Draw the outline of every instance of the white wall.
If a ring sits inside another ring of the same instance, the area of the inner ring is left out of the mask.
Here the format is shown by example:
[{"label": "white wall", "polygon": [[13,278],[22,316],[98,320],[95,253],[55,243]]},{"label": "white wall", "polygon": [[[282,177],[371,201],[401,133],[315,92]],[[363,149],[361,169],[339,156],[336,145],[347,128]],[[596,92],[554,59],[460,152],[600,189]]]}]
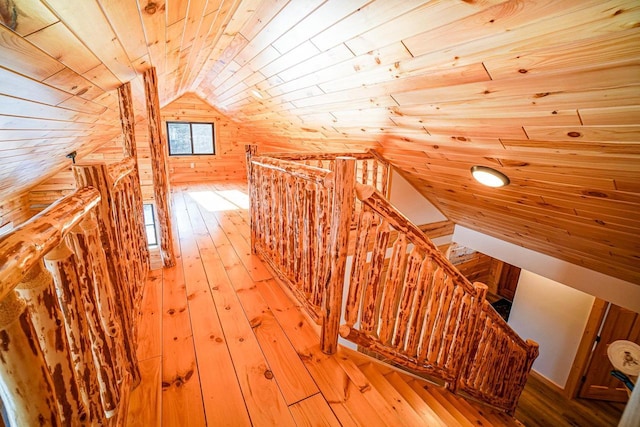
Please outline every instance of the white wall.
[{"label": "white wall", "polygon": [[447,220],[445,216],[432,204],[398,173],[392,169],[391,182],[391,187],[389,200],[395,206],[410,220],[416,225],[420,225]]},{"label": "white wall", "polygon": [[535,340],[540,345],[540,353],[533,366],[535,370],[551,381],[563,388],[565,384],[579,345],[595,297],[528,271],[522,269],[508,324],[522,337]]},{"label": "white wall", "polygon": [[456,225],[453,237],[453,241],[508,263],[571,287],[636,312],[640,312],[640,286],[564,261],[498,239],[470,229]]}]

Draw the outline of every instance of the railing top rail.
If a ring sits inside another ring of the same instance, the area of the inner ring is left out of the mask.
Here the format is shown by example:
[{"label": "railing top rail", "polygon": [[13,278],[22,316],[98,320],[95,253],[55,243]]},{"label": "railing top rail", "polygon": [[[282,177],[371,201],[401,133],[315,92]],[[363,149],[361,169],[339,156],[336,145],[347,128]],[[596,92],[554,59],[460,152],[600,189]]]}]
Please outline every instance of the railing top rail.
[{"label": "railing top rail", "polygon": [[109,175],[110,175],[114,187],[118,185],[119,182],[130,174],[135,170],[136,160],[132,157],[128,157],[116,163],[110,164],[107,166]]},{"label": "railing top rail", "polygon": [[438,250],[434,243],[427,238],[422,231],[394,206],[378,191],[370,185],[356,184],[356,195],[360,201],[371,208],[386,219],[392,227],[401,232],[405,233],[412,243],[429,254],[449,277],[453,278],[455,282],[463,286],[467,292],[476,295],[477,290],[466,277],[453,267],[443,254]]},{"label": "railing top rail", "polygon": [[252,158],[251,162],[253,165],[284,172],[296,177],[317,183],[330,188],[333,184],[334,173],[329,170],[285,160],[276,159],[264,156]]},{"label": "railing top rail", "polygon": [[275,152],[273,153],[262,153],[261,156],[274,158],[282,160],[298,161],[311,160],[334,160],[338,157],[351,157],[357,160],[378,159],[377,155],[370,152],[350,153],[341,153],[333,152],[327,153],[323,152],[311,153],[279,153]]},{"label": "railing top rail", "polygon": [[0,238],[0,301],[4,298],[19,282],[30,269],[46,254],[60,243],[64,237],[100,201],[100,192],[90,186],[79,190],[57,201],[40,213],[15,229],[10,233]]}]

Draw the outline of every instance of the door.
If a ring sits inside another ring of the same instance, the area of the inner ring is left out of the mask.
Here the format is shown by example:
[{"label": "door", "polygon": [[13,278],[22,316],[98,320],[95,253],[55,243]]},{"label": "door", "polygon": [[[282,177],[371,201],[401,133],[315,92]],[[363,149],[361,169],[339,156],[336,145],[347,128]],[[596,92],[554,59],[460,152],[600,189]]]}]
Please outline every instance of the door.
[{"label": "door", "polygon": [[607,356],[607,346],[615,340],[628,340],[640,344],[640,314],[631,311],[609,303],[609,308],[602,325],[600,334],[594,349],[584,377],[584,381],[580,389],[579,397],[620,402],[625,402],[629,399],[626,390],[621,381],[611,376],[610,372],[614,369]]},{"label": "door", "polygon": [[503,266],[498,284],[498,295],[502,296],[510,301],[513,301],[517,286],[521,270],[520,268],[514,266],[504,262]]}]

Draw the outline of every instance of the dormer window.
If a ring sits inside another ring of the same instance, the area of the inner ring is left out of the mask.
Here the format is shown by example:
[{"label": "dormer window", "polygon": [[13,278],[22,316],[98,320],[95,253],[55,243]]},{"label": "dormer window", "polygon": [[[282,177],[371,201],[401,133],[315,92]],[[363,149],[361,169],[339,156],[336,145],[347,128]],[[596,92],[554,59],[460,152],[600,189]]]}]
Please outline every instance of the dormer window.
[{"label": "dormer window", "polygon": [[194,155],[215,155],[214,123],[177,122],[167,122],[167,129],[169,152],[169,156]]}]

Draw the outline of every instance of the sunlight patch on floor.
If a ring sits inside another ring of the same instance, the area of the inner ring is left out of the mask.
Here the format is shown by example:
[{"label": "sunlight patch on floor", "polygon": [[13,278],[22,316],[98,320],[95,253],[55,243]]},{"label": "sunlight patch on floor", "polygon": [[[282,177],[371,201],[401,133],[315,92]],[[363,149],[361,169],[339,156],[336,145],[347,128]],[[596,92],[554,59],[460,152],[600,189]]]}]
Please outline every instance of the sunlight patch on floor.
[{"label": "sunlight patch on floor", "polygon": [[187,194],[203,208],[210,212],[215,212],[228,211],[242,209],[248,209],[249,205],[249,200],[247,195],[238,190],[210,191],[189,191]]}]

